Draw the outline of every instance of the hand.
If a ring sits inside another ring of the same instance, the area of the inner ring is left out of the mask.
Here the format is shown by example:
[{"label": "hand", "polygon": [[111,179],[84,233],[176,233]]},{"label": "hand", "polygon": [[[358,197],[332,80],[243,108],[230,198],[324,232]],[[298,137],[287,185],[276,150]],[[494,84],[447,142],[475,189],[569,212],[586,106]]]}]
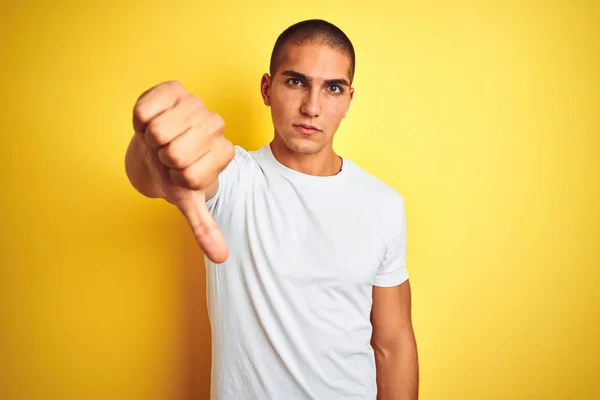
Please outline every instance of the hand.
[{"label": "hand", "polygon": [[144,156],[153,179],[162,191],[166,200],[176,206],[183,213],[191,228],[199,245],[211,261],[218,263],[224,262],[228,256],[228,249],[222,234],[206,206],[207,192],[216,190],[219,174],[231,161],[235,154],[233,144],[223,136],[224,121],[218,114],[208,111],[200,99],[191,95],[179,82],[169,81],[155,86],[142,94],[136,103],[133,112],[133,128],[143,149]]}]

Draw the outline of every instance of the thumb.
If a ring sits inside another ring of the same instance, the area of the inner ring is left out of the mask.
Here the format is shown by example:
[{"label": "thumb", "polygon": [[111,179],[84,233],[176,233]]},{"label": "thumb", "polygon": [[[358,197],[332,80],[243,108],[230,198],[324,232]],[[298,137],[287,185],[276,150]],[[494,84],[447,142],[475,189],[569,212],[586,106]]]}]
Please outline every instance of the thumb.
[{"label": "thumb", "polygon": [[188,222],[190,226],[198,244],[210,260],[216,263],[223,263],[228,257],[228,248],[221,231],[212,217],[206,205],[205,193],[198,191],[189,191],[185,197],[178,202],[177,206]]},{"label": "thumb", "polygon": [[158,158],[157,152],[144,145],[144,153],[147,160],[151,175],[160,185],[166,195],[166,199],[177,207],[187,220],[192,230],[198,244],[210,260],[216,263],[223,263],[228,257],[228,249],[223,236],[220,230],[211,215],[206,205],[206,198],[204,192],[185,189],[177,186],[171,182],[167,170]]}]

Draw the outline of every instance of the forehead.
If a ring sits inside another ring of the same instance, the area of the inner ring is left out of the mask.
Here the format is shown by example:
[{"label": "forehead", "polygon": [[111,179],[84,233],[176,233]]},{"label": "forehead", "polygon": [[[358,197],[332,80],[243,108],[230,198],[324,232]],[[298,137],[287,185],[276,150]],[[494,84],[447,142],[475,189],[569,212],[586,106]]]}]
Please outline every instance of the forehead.
[{"label": "forehead", "polygon": [[284,52],[284,56],[281,63],[278,68],[279,73],[286,70],[293,70],[318,80],[335,79],[343,78],[349,80],[350,62],[348,56],[337,50],[331,48],[325,45],[309,44],[301,45],[288,45]]}]

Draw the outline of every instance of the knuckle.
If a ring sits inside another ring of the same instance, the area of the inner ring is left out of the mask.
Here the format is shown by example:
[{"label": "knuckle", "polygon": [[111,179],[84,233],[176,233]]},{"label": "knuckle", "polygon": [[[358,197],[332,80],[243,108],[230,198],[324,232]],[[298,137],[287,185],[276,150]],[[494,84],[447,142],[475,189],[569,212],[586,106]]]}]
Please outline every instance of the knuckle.
[{"label": "knuckle", "polygon": [[175,168],[180,169],[186,167],[185,161],[183,156],[179,150],[173,144],[173,142],[165,147],[165,156],[169,164]]},{"label": "knuckle", "polygon": [[214,113],[213,111],[212,116],[211,116],[215,127],[218,129],[220,129],[224,128],[225,124],[225,122],[222,116],[217,113]]},{"label": "knuckle", "polygon": [[201,110],[204,108],[204,104],[203,103],[198,97],[190,95],[186,99],[187,102],[189,103],[193,110]]},{"label": "knuckle", "polygon": [[215,136],[221,136],[223,132],[225,126],[225,122],[223,118],[218,114],[214,112],[210,112],[206,119],[206,125],[209,133]]},{"label": "knuckle", "polygon": [[147,130],[147,134],[154,143],[158,145],[166,145],[166,140],[165,140],[167,133],[165,129],[165,125],[159,120],[155,119],[148,123]]},{"label": "knuckle", "polygon": [[194,190],[201,190],[205,187],[205,183],[203,178],[201,174],[199,174],[191,168],[186,168],[181,172],[183,181],[188,188]]},{"label": "knuckle", "polygon": [[230,161],[235,157],[235,148],[232,142],[226,139],[225,140],[224,145],[223,143],[225,157]]},{"label": "knuckle", "polygon": [[198,97],[190,96],[184,100],[186,102],[185,106],[189,113],[189,125],[197,128],[202,126],[206,123],[209,113],[205,108],[203,103]]},{"label": "knuckle", "polygon": [[138,100],[140,101],[137,101],[134,107],[133,112],[134,119],[137,120],[143,124],[149,123],[148,122],[150,118],[148,105],[142,100]]},{"label": "knuckle", "polygon": [[184,90],[184,88],[182,84],[179,81],[175,80],[167,80],[161,84],[165,89],[172,90],[180,91]]}]

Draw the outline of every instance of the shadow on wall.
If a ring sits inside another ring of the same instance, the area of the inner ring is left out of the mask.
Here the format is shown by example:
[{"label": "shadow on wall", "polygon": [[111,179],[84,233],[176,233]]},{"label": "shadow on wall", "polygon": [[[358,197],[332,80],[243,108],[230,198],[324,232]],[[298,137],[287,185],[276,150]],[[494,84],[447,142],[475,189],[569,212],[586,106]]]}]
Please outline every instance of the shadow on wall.
[{"label": "shadow on wall", "polygon": [[[178,389],[178,400],[206,399],[210,398],[211,343],[210,326],[207,312],[206,299],[206,274],[203,251],[197,246],[186,220],[182,218],[172,222],[175,242],[172,247],[178,262],[180,280],[181,308],[180,312],[184,336],[181,341],[182,349],[179,369],[183,374],[178,380],[181,385]],[[235,144],[247,148],[257,142],[257,117],[253,111],[252,104],[255,99],[251,98],[245,100],[232,94],[218,98],[210,98],[211,109],[221,115],[226,121],[226,137]],[[257,90],[255,96],[261,96]]]}]

